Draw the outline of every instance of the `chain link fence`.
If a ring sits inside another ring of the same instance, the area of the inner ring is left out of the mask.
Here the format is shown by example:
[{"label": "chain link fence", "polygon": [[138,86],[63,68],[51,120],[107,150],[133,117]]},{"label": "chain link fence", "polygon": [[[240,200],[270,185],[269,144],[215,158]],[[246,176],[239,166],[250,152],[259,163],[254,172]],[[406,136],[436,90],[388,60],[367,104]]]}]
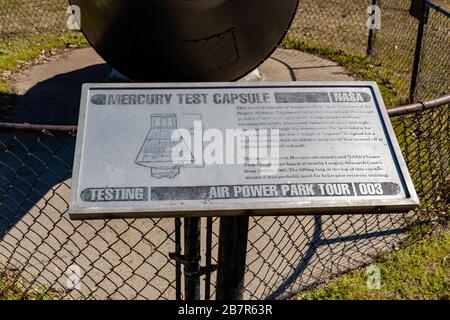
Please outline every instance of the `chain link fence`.
[{"label": "chain link fence", "polygon": [[304,43],[311,47],[326,48],[336,52],[341,52],[349,55],[364,56],[367,49],[368,33],[367,22],[368,16],[366,12],[371,0],[355,0],[353,1],[341,0],[319,1],[315,0],[300,0],[298,12],[289,31],[289,35],[295,39]]},{"label": "chain link fence", "polygon": [[424,13],[424,25],[422,33],[422,41],[417,48],[416,59],[417,70],[414,76],[417,76],[417,84],[411,91],[412,96],[417,100],[425,100],[444,95],[450,92],[450,21],[450,11],[437,7],[430,3]]},{"label": "chain link fence", "polygon": [[[9,280],[0,290],[4,293],[19,287],[24,295],[41,289],[52,298],[174,299],[181,294],[182,279],[180,266],[170,258],[172,252],[180,255],[183,232],[180,219],[152,219],[73,222],[69,220],[67,210],[75,139],[71,134],[22,133],[9,129],[0,135],[0,191],[0,219],[1,223],[0,262],[2,277]],[[404,214],[277,217],[254,217],[250,219],[245,297],[250,299],[285,298],[301,290],[314,287],[341,273],[369,263],[381,252],[394,249],[406,235],[405,230],[415,222],[440,219],[447,220],[449,215],[450,145],[449,104],[434,109],[393,118],[392,121],[422,204],[418,211]],[[203,263],[213,265],[216,261],[218,244],[218,219],[214,219],[209,226],[204,218],[201,239]],[[68,290],[67,281],[78,274],[83,284],[79,290]],[[204,291],[213,297],[214,278],[209,274],[210,280],[204,281]],[[212,249],[208,253],[208,241]]]},{"label": "chain link fence", "polygon": [[[449,55],[450,27],[449,11],[450,5],[446,0],[438,1],[424,1],[426,7],[414,17],[411,13],[412,2],[421,2],[414,0],[333,0],[328,1],[308,0],[300,0],[299,9],[288,36],[312,47],[329,49],[333,52],[359,57],[370,57],[378,72],[389,82],[402,100],[430,99],[448,92]],[[0,0],[0,39],[18,38],[27,36],[67,32],[68,0]],[[379,19],[381,24],[380,29],[369,30],[368,25],[369,11],[375,20]],[[414,68],[414,64],[419,58],[425,60],[421,63],[420,78]],[[372,5],[378,5],[380,17],[375,16],[377,12],[367,9]],[[411,87],[412,77],[418,77],[418,83]],[[422,31],[419,24],[424,16],[424,27]],[[418,38],[422,39],[418,48]]]},{"label": "chain link fence", "polygon": [[[2,125],[0,129],[0,296],[32,297],[37,295],[55,299],[89,298],[102,299],[181,299],[184,282],[182,264],[173,258],[182,254],[185,221],[181,219],[154,219],[91,221],[75,222],[68,219],[68,203],[76,128],[34,130]],[[417,211],[402,214],[277,217],[254,217],[250,219],[245,290],[245,299],[283,299],[301,290],[313,288],[344,272],[369,264],[379,253],[395,249],[407,235],[408,228],[418,223],[433,221],[447,222],[450,212],[450,134],[449,105],[447,101],[439,107],[412,111],[391,119],[421,201],[421,206]],[[410,95],[417,100],[436,98],[449,92],[450,34],[448,11],[429,3],[420,20],[409,15],[410,0],[377,1],[382,13],[382,27],[371,35],[367,27],[367,8],[373,1],[315,0],[301,0],[300,8],[289,35],[312,46],[329,49],[350,56],[369,57],[402,98],[407,99]],[[28,1],[0,0],[0,39],[65,31],[67,2],[62,0]],[[217,262],[219,219],[201,219],[201,263],[206,266],[206,274],[201,277],[203,298],[214,298],[215,280],[214,266]],[[82,282],[77,286],[78,277]]]},{"label": "chain link fence", "polygon": [[[450,61],[449,57],[450,27],[449,11],[450,3],[442,2],[445,6],[440,6],[431,1],[424,1],[425,7],[415,16],[411,15],[412,0],[331,0],[326,2],[313,0],[303,0],[300,4],[300,8],[288,36],[319,52],[325,49],[328,52],[347,55],[349,60],[352,56],[366,58],[373,64],[375,72],[379,73],[389,82],[396,93],[403,101],[411,100],[430,99],[449,92],[449,83]],[[381,29],[375,29],[371,31],[368,27],[369,11],[375,20],[379,19]],[[377,12],[367,9],[372,5],[377,5],[380,9],[378,18]],[[418,77],[418,82],[412,86],[413,77]],[[421,67],[420,72],[414,69],[415,64]],[[424,18],[422,30],[419,26]]]},{"label": "chain link fence", "polygon": [[402,0],[386,1],[382,0],[378,1],[382,14],[382,28],[374,32],[372,57],[375,63],[378,63],[380,70],[384,77],[392,83],[398,95],[405,101],[408,97],[413,67],[418,30],[419,20],[411,15],[408,11],[412,1],[400,1]]},{"label": "chain link fence", "polygon": [[40,34],[51,33],[56,33],[67,32],[66,22],[67,18],[65,14],[68,5],[68,1],[62,0],[0,0],[0,39],[22,37]]}]

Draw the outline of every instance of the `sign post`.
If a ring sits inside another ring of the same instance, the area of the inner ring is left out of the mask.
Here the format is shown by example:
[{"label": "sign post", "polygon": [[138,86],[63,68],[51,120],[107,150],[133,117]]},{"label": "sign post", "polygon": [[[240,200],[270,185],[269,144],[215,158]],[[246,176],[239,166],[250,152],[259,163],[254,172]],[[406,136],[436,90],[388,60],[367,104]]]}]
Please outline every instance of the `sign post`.
[{"label": "sign post", "polygon": [[244,292],[247,245],[248,235],[249,217],[245,216],[239,216],[235,217],[224,217],[220,218],[219,250],[218,256],[217,287],[216,300],[242,300]]},{"label": "sign post", "polygon": [[185,240],[184,257],[186,261],[184,269],[185,279],[185,300],[191,301],[200,299],[200,277],[201,273],[200,262],[201,258],[200,251],[200,231],[201,223],[200,218],[196,217],[192,218],[184,218],[184,236]]}]

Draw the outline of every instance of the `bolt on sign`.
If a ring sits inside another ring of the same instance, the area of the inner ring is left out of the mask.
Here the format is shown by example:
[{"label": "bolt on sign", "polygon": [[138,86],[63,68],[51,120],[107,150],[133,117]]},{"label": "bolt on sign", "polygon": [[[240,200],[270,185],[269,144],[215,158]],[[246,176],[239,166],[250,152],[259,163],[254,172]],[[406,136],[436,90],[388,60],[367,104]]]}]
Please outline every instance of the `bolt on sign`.
[{"label": "bolt on sign", "polygon": [[240,83],[166,84],[86,84],[83,88],[69,213],[73,219],[231,215],[333,214],[348,213],[400,212],[414,209],[419,202],[380,94],[377,84],[370,82],[297,82],[296,83],[246,84]]}]

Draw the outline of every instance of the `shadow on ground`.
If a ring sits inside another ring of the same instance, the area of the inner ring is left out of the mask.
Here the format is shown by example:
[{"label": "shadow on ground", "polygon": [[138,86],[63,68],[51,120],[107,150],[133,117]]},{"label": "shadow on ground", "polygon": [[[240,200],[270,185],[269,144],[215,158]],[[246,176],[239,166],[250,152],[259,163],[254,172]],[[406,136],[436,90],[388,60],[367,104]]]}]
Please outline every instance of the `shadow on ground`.
[{"label": "shadow on ground", "polygon": [[78,121],[79,106],[80,102],[82,84],[87,82],[98,83],[107,82],[111,68],[106,64],[100,64],[89,66],[82,69],[54,76],[53,78],[40,82],[31,88],[23,95],[16,97],[17,103],[13,110],[7,113],[5,120],[16,123],[21,123],[25,122],[37,124],[68,125],[76,125]]},{"label": "shadow on ground", "polygon": [[[69,133],[55,136],[45,132],[28,134],[11,132],[5,133],[0,133],[0,235],[6,232],[55,186],[70,178],[74,155],[75,137]],[[23,95],[11,94],[0,96],[0,103],[3,113],[2,121],[14,123],[23,123],[57,125],[77,125],[82,84],[86,82],[107,82],[111,68],[105,64],[98,64],[68,73],[57,75],[49,79],[38,83],[32,87]]]},{"label": "shadow on ground", "polygon": [[17,103],[17,98],[19,97],[15,94],[0,92],[0,121],[5,121],[5,117],[12,109]]}]

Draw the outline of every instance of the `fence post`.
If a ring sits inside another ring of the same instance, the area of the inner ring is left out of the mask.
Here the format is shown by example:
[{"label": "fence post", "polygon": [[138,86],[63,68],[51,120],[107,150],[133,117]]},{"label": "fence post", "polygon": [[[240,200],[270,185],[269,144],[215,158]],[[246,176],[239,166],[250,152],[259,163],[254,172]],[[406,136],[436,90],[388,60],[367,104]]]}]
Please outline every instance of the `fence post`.
[{"label": "fence post", "polygon": [[420,17],[416,42],[416,46],[414,56],[414,60],[411,79],[409,98],[409,102],[415,102],[415,93],[417,86],[418,80],[419,70],[421,55],[425,25],[426,25],[429,11],[429,7],[428,2],[424,0],[424,5]]},{"label": "fence post", "polygon": [[200,240],[201,218],[184,218],[184,240],[185,246],[184,251],[185,269],[184,267],[185,279],[185,300],[191,301],[194,300],[200,300],[200,279],[201,273],[200,262],[201,258],[200,251]]},{"label": "fence post", "polygon": [[206,231],[206,252],[205,256],[206,260],[205,271],[205,301],[209,301],[211,297],[211,273],[213,272],[212,259],[212,244],[213,222],[213,218],[209,216],[206,220],[207,224]]},{"label": "fence post", "polygon": [[[170,258],[176,257],[180,257],[182,248],[181,247],[181,227],[182,225],[181,218],[175,218],[175,252],[173,256]],[[182,300],[181,287],[181,278],[182,274],[181,269],[181,262],[177,259],[175,260],[176,278],[176,300],[178,301]]]},{"label": "fence post", "polygon": [[[373,47],[374,35],[375,33],[373,28],[369,28],[368,41],[367,47],[367,51],[366,53],[368,57],[372,56],[373,51]],[[379,0],[372,0],[372,5],[377,5]]]},{"label": "fence post", "polygon": [[238,217],[224,217],[220,219],[219,251],[218,258],[217,285],[216,300],[243,300],[243,294],[245,274],[247,247],[249,220],[249,216],[240,216]]}]

